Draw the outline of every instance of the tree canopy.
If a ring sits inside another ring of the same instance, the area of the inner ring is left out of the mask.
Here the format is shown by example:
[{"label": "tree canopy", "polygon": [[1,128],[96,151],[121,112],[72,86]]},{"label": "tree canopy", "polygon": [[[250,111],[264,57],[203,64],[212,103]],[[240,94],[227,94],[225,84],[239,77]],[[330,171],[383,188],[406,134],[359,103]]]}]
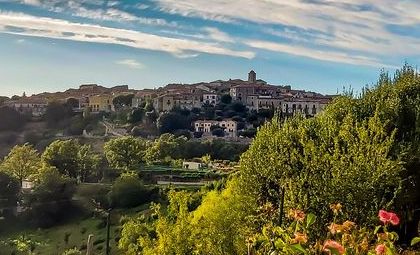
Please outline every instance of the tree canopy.
[{"label": "tree canopy", "polygon": [[139,138],[135,138],[131,136],[126,136],[113,139],[107,142],[104,147],[104,152],[110,166],[117,169],[126,170],[135,170],[137,166],[145,161],[144,157],[148,143],[144,140]]},{"label": "tree canopy", "polygon": [[0,167],[0,170],[5,172],[12,176],[21,182],[25,179],[38,172],[41,167],[41,163],[40,156],[36,150],[32,146],[28,144],[22,145],[16,145],[5,158]]}]

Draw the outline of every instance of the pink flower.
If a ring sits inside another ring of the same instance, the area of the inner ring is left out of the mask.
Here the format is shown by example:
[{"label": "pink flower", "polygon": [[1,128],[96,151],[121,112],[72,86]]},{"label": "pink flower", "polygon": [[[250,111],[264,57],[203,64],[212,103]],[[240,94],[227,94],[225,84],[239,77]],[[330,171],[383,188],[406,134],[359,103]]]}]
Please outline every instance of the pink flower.
[{"label": "pink flower", "polygon": [[393,225],[398,225],[400,221],[399,217],[394,213],[391,213],[391,216],[389,222]]},{"label": "pink flower", "polygon": [[380,210],[378,215],[381,222],[384,222],[382,223],[386,224],[390,221],[391,217],[391,214],[388,212],[384,210]]},{"label": "pink flower", "polygon": [[383,244],[380,244],[376,246],[375,250],[377,255],[381,255],[386,254],[387,247]]},{"label": "pink flower", "polygon": [[332,251],[335,251],[339,253],[340,254],[344,254],[345,250],[343,246],[339,243],[335,241],[331,240],[326,240],[323,247],[323,251],[329,253],[327,254],[332,254]]},{"label": "pink flower", "polygon": [[386,224],[390,222],[393,225],[398,225],[400,221],[399,217],[394,213],[392,212],[388,212],[384,210],[380,210],[378,215],[381,222],[384,222],[382,223]]}]

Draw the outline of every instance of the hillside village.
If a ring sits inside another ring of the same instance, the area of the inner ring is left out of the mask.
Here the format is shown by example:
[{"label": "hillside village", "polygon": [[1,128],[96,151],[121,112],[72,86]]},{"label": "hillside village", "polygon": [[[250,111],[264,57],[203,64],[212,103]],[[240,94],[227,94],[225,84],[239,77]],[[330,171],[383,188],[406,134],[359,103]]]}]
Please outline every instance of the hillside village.
[{"label": "hillside village", "polygon": [[[97,113],[110,114],[123,111],[147,108],[147,112],[153,111],[157,118],[163,114],[174,111],[189,111],[195,113],[204,112],[191,119],[190,128],[184,128],[200,136],[236,137],[241,136],[240,131],[256,127],[260,124],[252,124],[252,115],[240,114],[241,110],[234,110],[241,107],[250,113],[271,118],[275,111],[282,116],[288,116],[299,113],[307,117],[312,117],[321,112],[328,103],[332,101],[333,96],[319,94],[319,93],[301,90],[296,90],[289,86],[272,85],[263,80],[257,79],[257,75],[253,70],[249,72],[247,80],[235,79],[224,81],[203,82],[195,84],[171,84],[155,89],[145,89],[139,90],[131,89],[126,85],[108,88],[95,84],[85,84],[76,89],[69,89],[63,92],[50,93],[46,92],[30,96],[23,95],[22,97],[15,96],[10,99],[4,101],[3,105],[12,108],[21,113],[36,118],[40,118],[46,113],[48,105],[53,102],[71,105],[74,112],[97,114]],[[233,110],[224,106],[232,104]]]}]

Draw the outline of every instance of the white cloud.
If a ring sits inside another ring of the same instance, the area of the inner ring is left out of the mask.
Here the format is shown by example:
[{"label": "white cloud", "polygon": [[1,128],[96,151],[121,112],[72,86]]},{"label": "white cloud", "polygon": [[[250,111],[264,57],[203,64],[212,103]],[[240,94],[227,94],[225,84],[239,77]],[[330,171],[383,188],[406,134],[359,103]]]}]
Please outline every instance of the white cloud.
[{"label": "white cloud", "polygon": [[203,30],[207,32],[209,37],[214,40],[216,41],[225,42],[230,42],[230,43],[234,42],[234,39],[230,37],[227,33],[223,32],[216,28],[212,27],[207,27]]},{"label": "white cloud", "polygon": [[122,45],[135,48],[167,52],[175,56],[187,53],[204,53],[246,58],[250,59],[255,57],[255,53],[250,51],[237,51],[224,47],[217,43],[204,42],[192,40],[171,38],[132,30],[112,28],[97,25],[77,23],[64,20],[48,18],[8,12],[9,13],[0,12],[0,32],[12,34],[70,40],[87,42]]},{"label": "white cloud", "polygon": [[149,5],[140,3],[141,4],[137,4],[136,7],[137,8],[140,10],[145,10],[151,7]]},{"label": "white cloud", "polygon": [[354,54],[378,58],[393,56],[402,57],[420,53],[420,37],[405,36],[394,33],[389,30],[389,25],[416,26],[420,25],[420,1],[414,0],[397,1],[393,0],[319,0],[315,1],[297,0],[243,0],[239,1],[225,0],[156,0],[160,10],[175,14],[191,17],[207,19],[223,22],[251,23],[264,26],[262,31],[290,41],[291,45],[297,46],[292,53],[299,54],[298,50],[318,50],[327,47],[333,50],[348,54]]},{"label": "white cloud", "polygon": [[114,62],[119,65],[123,65],[128,67],[132,69],[143,69],[145,67],[144,64],[141,63],[134,59],[125,59],[121,60]]},{"label": "white cloud", "polygon": [[245,42],[248,46],[260,49],[283,53],[310,58],[318,60],[333,62],[349,64],[356,65],[361,65],[377,67],[386,67],[395,68],[395,66],[383,64],[378,59],[372,58],[367,57],[359,55],[353,55],[345,53],[340,52],[320,50],[314,49],[310,49],[293,45],[279,43],[275,43],[266,41],[251,40]]},{"label": "white cloud", "polygon": [[41,5],[41,2],[38,0],[23,0],[24,5],[25,4],[37,6]]}]

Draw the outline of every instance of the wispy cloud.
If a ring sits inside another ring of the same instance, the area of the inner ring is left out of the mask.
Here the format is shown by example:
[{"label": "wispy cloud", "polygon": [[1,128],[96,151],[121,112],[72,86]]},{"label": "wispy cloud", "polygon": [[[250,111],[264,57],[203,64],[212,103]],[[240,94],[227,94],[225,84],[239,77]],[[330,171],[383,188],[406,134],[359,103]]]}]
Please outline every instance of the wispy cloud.
[{"label": "wispy cloud", "polygon": [[134,59],[123,59],[115,62],[116,64],[121,65],[128,67],[132,69],[143,69],[145,67],[144,64],[141,63]]},{"label": "wispy cloud", "polygon": [[207,27],[203,30],[207,32],[209,37],[214,40],[216,41],[225,42],[230,42],[230,43],[234,42],[234,40],[231,36],[226,33],[221,31],[218,29],[214,27]]},{"label": "wispy cloud", "polygon": [[[288,40],[288,44],[295,46],[287,51],[291,54],[304,55],[299,52],[303,49],[307,52],[313,51],[313,56],[327,48],[335,52],[340,52],[344,55],[356,55],[371,59],[375,59],[392,56],[407,56],[420,53],[420,38],[393,33],[389,28],[390,25],[396,25],[408,28],[420,25],[420,1],[414,0],[399,1],[389,0],[318,0],[314,1],[298,0],[277,1],[273,0],[244,0],[240,1],[222,0],[156,0],[160,10],[170,13],[189,17],[200,18],[229,23],[233,22],[248,23],[265,26],[261,31],[279,37],[280,41]],[[329,62],[331,54],[327,54],[325,60]],[[336,60],[345,63],[350,61],[343,59]],[[324,59],[323,56],[319,56],[320,61]],[[272,43],[279,43],[273,39]]]},{"label": "wispy cloud", "polygon": [[377,67],[379,66],[386,67],[395,68],[395,66],[382,63],[377,59],[363,56],[359,55],[353,55],[341,52],[321,50],[314,49],[310,49],[293,45],[279,43],[275,43],[267,41],[252,41],[247,41],[244,43],[252,47],[259,49],[283,53],[310,58],[318,60],[333,62],[349,64],[356,65],[361,65]]},{"label": "wispy cloud", "polygon": [[101,0],[80,0],[76,1],[58,0],[22,0],[23,5],[24,4],[37,6],[53,12],[62,13],[67,13],[75,17],[87,18],[87,19],[104,21],[127,22],[155,26],[179,27],[179,26],[176,22],[170,21],[160,18],[141,17],[117,8],[117,7],[120,2],[116,1],[110,1],[106,2]]},{"label": "wispy cloud", "polygon": [[203,53],[229,56],[247,58],[251,59],[255,57],[255,53],[251,51],[238,51],[227,48],[217,43],[206,42],[184,39],[178,39],[151,34],[132,30],[112,28],[98,25],[76,23],[64,20],[33,16],[11,12],[5,13],[0,11],[0,32],[4,33],[60,39],[98,43],[122,45],[135,48],[160,51],[168,52],[175,56],[187,53]]}]

